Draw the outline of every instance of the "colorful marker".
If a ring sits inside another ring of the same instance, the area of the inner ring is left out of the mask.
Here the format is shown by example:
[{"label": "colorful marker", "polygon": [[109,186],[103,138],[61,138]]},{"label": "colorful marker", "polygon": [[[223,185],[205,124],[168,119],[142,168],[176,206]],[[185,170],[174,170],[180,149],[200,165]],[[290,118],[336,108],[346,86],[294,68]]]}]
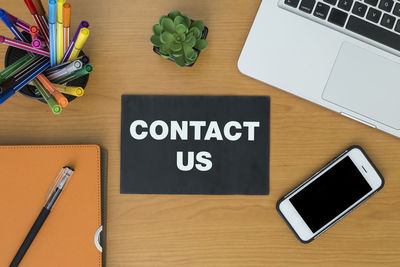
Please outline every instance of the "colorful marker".
[{"label": "colorful marker", "polygon": [[73,60],[77,58],[89,35],[89,29],[85,28],[82,28],[75,43],[75,45],[73,50],[69,58],[69,61]]},{"label": "colorful marker", "polygon": [[61,80],[56,82],[58,84],[64,84],[68,82],[72,81],[81,77],[85,75],[86,75],[90,74],[93,70],[93,66],[90,64],[86,64],[82,69],[75,72],[72,75],[68,76]]},{"label": "colorful marker", "polygon": [[49,30],[50,42],[49,46],[50,54],[50,59],[51,65],[52,67],[56,65],[57,61],[57,47],[56,49],[57,28],[56,24],[57,2],[54,0],[49,0]]},{"label": "colorful marker", "polygon": [[50,68],[47,70],[46,70],[44,74],[47,76],[65,67],[70,64],[73,64],[75,61],[80,60],[84,66],[85,65],[88,64],[90,60],[89,57],[85,55],[85,56],[78,57],[76,60],[70,62],[66,62],[58,65],[54,67]]},{"label": "colorful marker", "polygon": [[54,81],[60,80],[68,76],[81,69],[83,66],[82,62],[78,60],[77,60],[72,63],[61,69],[47,76],[48,79],[53,82]]},{"label": "colorful marker", "polygon": [[[2,71],[1,79],[1,83],[6,82],[6,81],[11,79],[12,78],[17,78],[25,73],[26,73],[27,70],[32,69],[32,67],[33,63],[37,62],[41,57],[39,56],[31,57],[28,55],[27,54],[28,58],[21,64],[19,64],[15,67],[14,67],[12,71],[5,72],[3,73]],[[15,63],[11,65],[12,67]],[[19,61],[20,60],[16,61],[18,63]],[[12,87],[12,86],[13,85],[9,86]]]},{"label": "colorful marker", "polygon": [[48,90],[50,94],[52,94],[55,99],[59,105],[63,108],[67,106],[68,105],[68,101],[61,93],[57,91],[49,80],[43,75],[39,76],[38,77],[39,81],[43,84],[44,87]]},{"label": "colorful marker", "polygon": [[34,79],[33,82],[34,85],[38,91],[39,91],[43,98],[49,105],[51,109],[54,114],[60,114],[62,110],[62,108],[58,105],[56,101],[49,92],[48,92],[40,81],[36,79]]},{"label": "colorful marker", "polygon": [[[19,41],[23,41],[27,43],[29,43],[28,42],[24,36],[21,33],[15,26],[9,18],[7,13],[4,9],[0,9],[0,18],[9,29],[12,33]],[[30,53],[30,55],[31,55],[33,56],[34,55]]]},{"label": "colorful marker", "polygon": [[0,95],[0,104],[4,103],[5,101],[21,89],[36,77],[40,76],[41,73],[50,66],[50,62],[47,60],[45,60],[35,69],[22,79],[9,90],[5,91],[4,93]]},{"label": "colorful marker", "polygon": [[25,56],[19,59],[12,64],[7,67],[0,72],[0,82],[2,82],[7,79],[14,74],[14,70],[15,71],[27,61],[31,58],[29,55],[25,55]]},{"label": "colorful marker", "polygon": [[63,57],[61,63],[63,63],[69,60],[69,58],[75,46],[75,43],[77,39],[81,29],[83,28],[87,28],[89,27],[89,23],[86,21],[82,21],[78,27],[78,28],[73,38],[70,43],[66,52],[65,52]]},{"label": "colorful marker", "polygon": [[28,51],[48,57],[50,56],[49,51],[44,50],[39,48],[32,47],[32,45],[16,40],[0,35],[0,43],[10,46],[18,48],[23,50]]},{"label": "colorful marker", "polygon": [[49,40],[48,31],[46,26],[42,20],[39,16],[37,12],[36,8],[32,2],[32,0],[24,0],[37,25],[38,26],[40,31],[42,34],[47,45],[49,45]]},{"label": "colorful marker", "polygon": [[63,8],[63,33],[64,43],[63,50],[64,52],[67,50],[69,43],[70,24],[71,16],[71,4],[69,3],[64,3]]},{"label": "colorful marker", "polygon": [[48,32],[48,20],[44,9],[42,4],[41,0],[32,0],[33,3],[35,7],[40,18],[43,22]]},{"label": "colorful marker", "polygon": [[53,84],[54,87],[60,92],[64,94],[72,95],[78,97],[82,96],[84,93],[84,89],[81,87],[64,86],[64,85]]},{"label": "colorful marker", "polygon": [[[29,30],[31,26],[27,23],[14,16],[7,12],[7,14],[9,18],[16,27],[18,27],[24,31],[29,33]],[[39,34],[41,37],[40,33]]]},{"label": "colorful marker", "polygon": [[57,61],[56,59],[57,64],[60,64],[64,53],[64,44],[63,37],[64,33],[63,26],[63,5],[65,2],[65,0],[57,0],[57,39],[56,43],[57,55]]},{"label": "colorful marker", "polygon": [[11,88],[13,88],[19,81],[27,76],[41,64],[45,61],[48,61],[44,58],[39,56],[35,57],[34,57],[29,60],[16,70],[15,71],[7,80],[3,81],[0,85],[0,94],[3,93]]}]

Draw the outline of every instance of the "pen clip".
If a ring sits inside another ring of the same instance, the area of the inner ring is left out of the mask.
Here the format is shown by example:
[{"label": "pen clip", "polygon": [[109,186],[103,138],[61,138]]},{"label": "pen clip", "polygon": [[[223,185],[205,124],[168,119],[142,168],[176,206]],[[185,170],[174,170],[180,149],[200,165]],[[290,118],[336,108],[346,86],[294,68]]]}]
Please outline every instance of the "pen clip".
[{"label": "pen clip", "polygon": [[67,171],[65,167],[61,169],[61,170],[55,179],[52,185],[48,191],[45,198],[45,201],[48,201],[50,197],[54,191],[57,187],[61,180],[64,178]]}]

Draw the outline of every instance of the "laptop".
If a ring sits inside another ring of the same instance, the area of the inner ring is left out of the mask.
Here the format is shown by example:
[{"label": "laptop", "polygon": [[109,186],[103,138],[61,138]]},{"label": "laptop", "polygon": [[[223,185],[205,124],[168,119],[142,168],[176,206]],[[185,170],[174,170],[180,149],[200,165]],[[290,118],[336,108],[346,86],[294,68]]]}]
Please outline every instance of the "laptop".
[{"label": "laptop", "polygon": [[400,1],[382,0],[264,0],[261,4],[250,32],[238,61],[238,69],[244,74],[339,113],[345,116],[393,135],[400,137]]}]

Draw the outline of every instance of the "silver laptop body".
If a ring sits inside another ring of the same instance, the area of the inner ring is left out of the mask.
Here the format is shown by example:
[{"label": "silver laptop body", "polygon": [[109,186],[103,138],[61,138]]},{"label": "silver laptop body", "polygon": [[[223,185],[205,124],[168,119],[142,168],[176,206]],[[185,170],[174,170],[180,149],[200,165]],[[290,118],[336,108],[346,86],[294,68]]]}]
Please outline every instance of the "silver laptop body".
[{"label": "silver laptop body", "polygon": [[400,1],[386,0],[320,0],[264,0],[261,4],[239,59],[238,68],[244,74],[332,110],[363,123],[391,134],[400,137]]}]

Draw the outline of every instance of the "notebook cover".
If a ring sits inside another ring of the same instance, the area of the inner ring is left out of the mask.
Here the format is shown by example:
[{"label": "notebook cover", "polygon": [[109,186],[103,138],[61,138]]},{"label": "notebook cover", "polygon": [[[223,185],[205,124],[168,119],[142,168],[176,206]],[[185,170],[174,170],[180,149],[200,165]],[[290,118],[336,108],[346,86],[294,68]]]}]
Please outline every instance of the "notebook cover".
[{"label": "notebook cover", "polygon": [[75,169],[74,173],[38,234],[21,262],[20,266],[103,266],[103,255],[96,247],[94,241],[95,233],[102,224],[102,201],[102,181],[101,166],[101,157],[100,147],[96,145],[50,145],[48,146],[0,146],[0,209],[0,214],[3,214],[0,224],[0,234],[2,242],[0,242],[0,266],[8,266],[19,248],[45,203],[45,197],[55,178],[63,166],[69,166]]},{"label": "notebook cover", "polygon": [[[237,194],[252,195],[265,195],[269,193],[269,162],[270,98],[266,96],[188,96],[166,95],[123,95],[122,99],[121,132],[121,174],[120,193],[155,194],[204,194],[233,195]],[[192,124],[199,122],[205,125],[197,133]],[[251,133],[249,123],[258,123]]]}]

